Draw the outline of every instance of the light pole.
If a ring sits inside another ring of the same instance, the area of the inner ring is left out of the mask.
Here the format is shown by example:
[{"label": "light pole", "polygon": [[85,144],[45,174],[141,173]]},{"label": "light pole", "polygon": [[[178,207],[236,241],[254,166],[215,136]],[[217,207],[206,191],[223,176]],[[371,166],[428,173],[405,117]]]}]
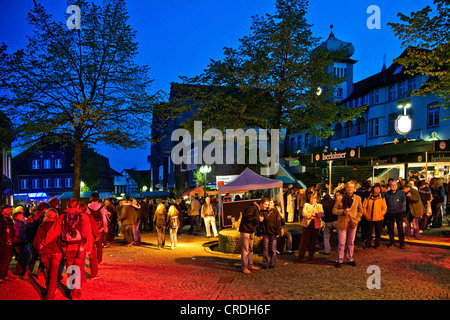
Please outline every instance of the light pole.
[{"label": "light pole", "polygon": [[204,165],[199,168],[201,169],[199,169],[202,174],[204,174],[204,180],[206,186],[207,183],[207,175],[211,170],[211,166],[207,165]]},{"label": "light pole", "polygon": [[403,114],[399,115],[397,119],[395,121],[395,129],[397,133],[403,135],[405,142],[406,140],[406,134],[410,132],[412,127],[412,120],[408,114],[407,113],[407,109],[411,107],[411,103],[409,99],[405,101],[401,102],[398,103],[398,107],[399,109],[403,109]]}]

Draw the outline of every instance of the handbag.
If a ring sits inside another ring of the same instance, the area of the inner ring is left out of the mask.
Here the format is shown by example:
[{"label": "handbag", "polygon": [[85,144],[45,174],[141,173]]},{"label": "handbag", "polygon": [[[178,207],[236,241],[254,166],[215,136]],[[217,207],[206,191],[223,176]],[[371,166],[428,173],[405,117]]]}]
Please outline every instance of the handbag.
[{"label": "handbag", "polygon": [[431,201],[427,201],[427,203],[426,212],[427,216],[431,216],[432,214]]}]

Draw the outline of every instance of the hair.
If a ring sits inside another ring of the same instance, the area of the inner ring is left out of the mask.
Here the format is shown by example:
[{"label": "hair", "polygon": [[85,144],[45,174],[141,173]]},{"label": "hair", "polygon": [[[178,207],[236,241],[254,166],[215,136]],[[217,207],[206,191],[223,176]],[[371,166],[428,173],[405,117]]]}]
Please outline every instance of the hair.
[{"label": "hair", "polygon": [[42,212],[49,208],[49,204],[45,202],[40,202],[37,206],[37,210],[38,212]]},{"label": "hair", "polygon": [[87,209],[87,205],[86,203],[81,201],[81,202],[78,203],[78,209],[79,209],[83,212],[85,212]]},{"label": "hair", "polygon": [[165,206],[162,202],[160,202],[157,207],[155,213],[156,214],[165,213],[163,214],[167,213],[167,210]]},{"label": "hair", "polygon": [[311,202],[311,199],[316,199],[316,201],[318,197],[317,192],[314,192],[310,194],[309,199]]},{"label": "hair", "polygon": [[269,198],[265,197],[263,197],[260,202],[260,204],[264,204],[266,202],[270,202]]},{"label": "hair", "polygon": [[374,193],[374,189],[377,188],[379,188],[380,189],[380,193],[381,193],[381,184],[377,183],[376,183],[371,187],[371,191],[370,191],[372,195]]},{"label": "hair", "polygon": [[60,202],[58,198],[54,197],[53,197],[49,199],[48,202],[49,206],[55,208],[57,208],[58,207]]},{"label": "hair", "polygon": [[179,213],[179,212],[175,206],[176,205],[172,205],[169,207],[168,214],[169,216],[176,215],[180,214]]},{"label": "hair", "polygon": [[67,204],[67,208],[77,208],[79,203],[79,201],[77,199],[73,198],[69,200]]},{"label": "hair", "polygon": [[45,216],[43,222],[54,219],[55,220],[59,217],[58,212],[55,208],[50,208],[45,211]]}]

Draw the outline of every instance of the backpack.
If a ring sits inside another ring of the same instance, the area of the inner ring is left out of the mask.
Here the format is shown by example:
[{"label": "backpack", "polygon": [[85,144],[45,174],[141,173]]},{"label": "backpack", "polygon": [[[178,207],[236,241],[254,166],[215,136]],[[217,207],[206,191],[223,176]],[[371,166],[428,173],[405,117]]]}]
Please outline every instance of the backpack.
[{"label": "backpack", "polygon": [[179,223],[178,216],[171,216],[170,219],[170,226],[171,228],[175,228],[179,227]]},{"label": "backpack", "polygon": [[35,237],[37,233],[39,227],[43,222],[43,220],[45,215],[43,212],[40,217],[36,220],[31,221],[25,225],[25,232],[26,238],[29,243],[33,243]]},{"label": "backpack", "polygon": [[86,241],[86,229],[84,224],[84,220],[80,212],[79,214],[65,214],[64,216],[61,236],[63,241],[67,244],[84,244]]},{"label": "backpack", "polygon": [[90,213],[94,218],[94,219],[96,222],[98,229],[99,230],[103,229],[103,219],[101,211],[103,208],[103,206],[99,207],[98,211],[91,208],[88,206]]}]

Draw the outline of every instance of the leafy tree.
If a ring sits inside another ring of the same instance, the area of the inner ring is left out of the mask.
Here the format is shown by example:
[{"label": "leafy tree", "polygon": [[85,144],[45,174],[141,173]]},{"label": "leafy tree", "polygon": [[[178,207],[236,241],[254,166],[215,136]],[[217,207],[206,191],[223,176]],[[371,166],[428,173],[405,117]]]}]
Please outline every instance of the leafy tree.
[{"label": "leafy tree", "polygon": [[0,48],[0,88],[2,93],[0,105],[11,118],[20,142],[25,145],[30,145],[46,136],[74,147],[74,196],[79,197],[80,191],[82,147],[99,143],[104,143],[117,148],[128,148],[139,147],[150,135],[144,128],[150,128],[152,105],[157,96],[147,92],[152,82],[148,77],[149,67],[137,65],[134,60],[138,53],[138,45],[136,41],[136,32],[128,23],[128,14],[124,0],[105,0],[102,7],[83,0],[75,1],[70,0],[67,5],[77,5],[81,10],[81,28],[71,30],[67,27],[65,19],[54,19],[41,4],[34,2],[34,7],[28,14],[27,21],[34,27],[26,48],[11,54],[7,53],[7,47],[4,43]]},{"label": "leafy tree", "polygon": [[402,47],[408,47],[406,54],[394,61],[405,66],[405,73],[413,76],[418,75],[425,75],[431,78],[419,88],[413,91],[412,95],[424,96],[430,93],[434,94],[442,99],[441,105],[448,109],[450,101],[450,47],[449,43],[450,35],[450,1],[446,0],[434,0],[434,9],[429,5],[422,9],[409,15],[398,13],[401,22],[397,23],[388,23],[393,29],[396,35],[402,42]]},{"label": "leafy tree", "polygon": [[[224,58],[218,61],[212,60],[204,72],[193,78],[181,77],[184,85],[183,92],[174,102],[180,113],[194,109],[193,117],[185,123],[185,127],[192,129],[193,122],[201,120],[205,128],[214,127],[218,129],[243,128],[255,127],[269,129],[285,129],[289,132],[307,131],[324,139],[333,133],[330,124],[336,121],[346,121],[361,113],[361,108],[350,109],[336,103],[334,96],[336,86],[343,80],[336,77],[329,69],[333,63],[343,57],[347,48],[332,52],[319,47],[319,38],[312,37],[311,26],[305,18],[308,0],[277,0],[275,15],[254,16],[250,34],[240,39],[240,46],[236,49],[224,47]],[[323,89],[322,95],[317,94],[318,86]]]}]

